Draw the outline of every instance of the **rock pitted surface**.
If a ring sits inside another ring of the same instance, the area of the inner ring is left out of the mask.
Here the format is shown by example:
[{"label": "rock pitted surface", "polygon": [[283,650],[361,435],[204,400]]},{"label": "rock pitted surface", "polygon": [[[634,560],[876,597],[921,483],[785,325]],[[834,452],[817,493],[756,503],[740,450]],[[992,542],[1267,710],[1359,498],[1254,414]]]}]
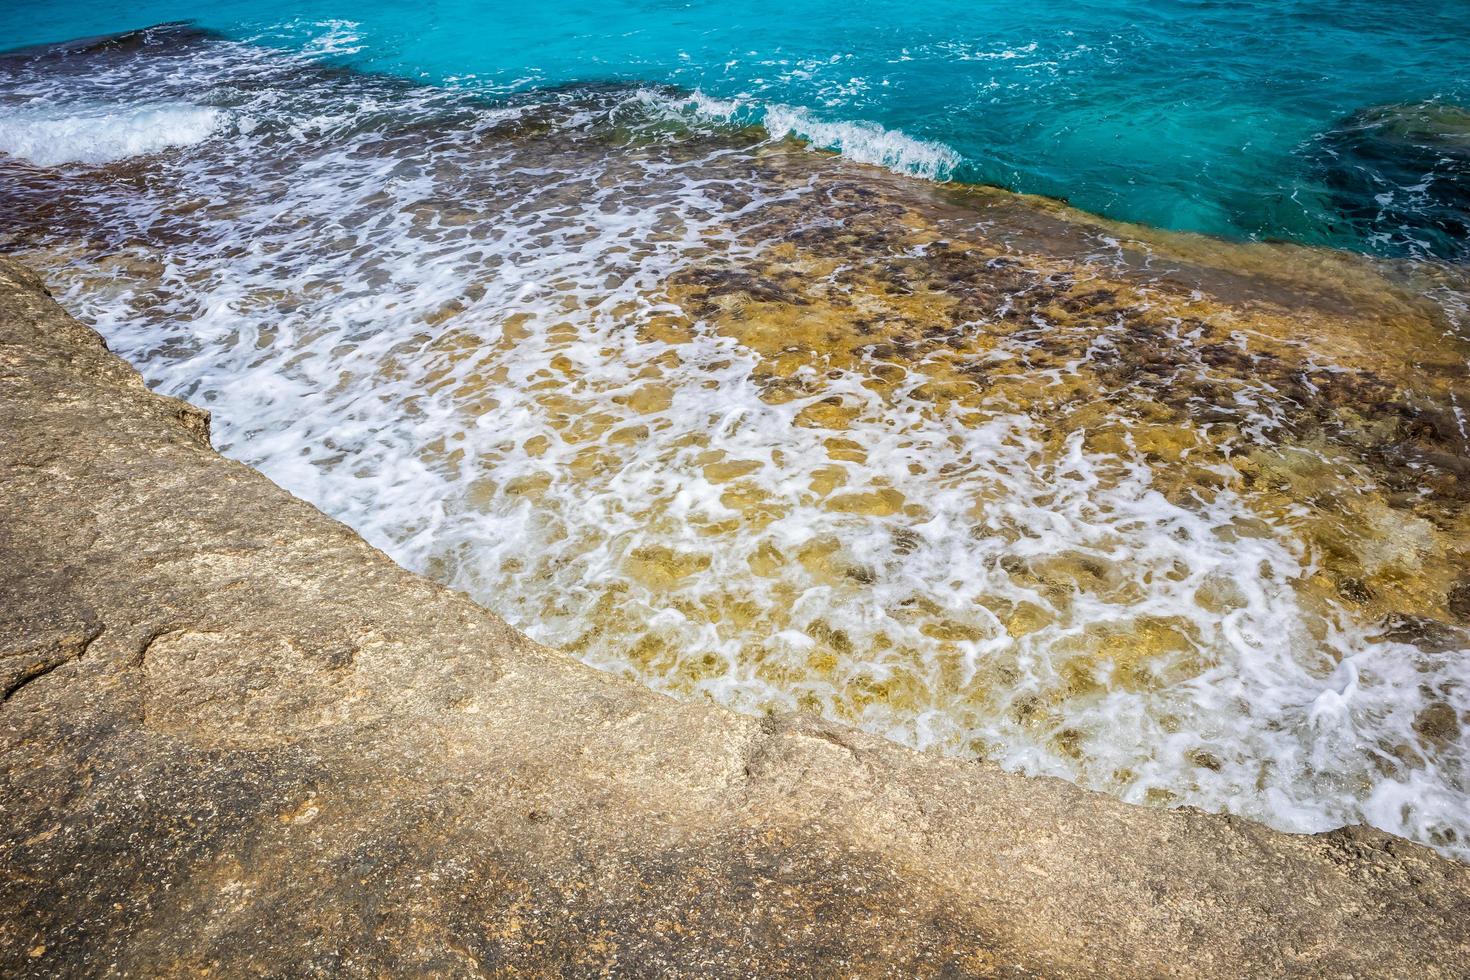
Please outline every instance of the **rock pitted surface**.
[{"label": "rock pitted surface", "polygon": [[62,312],[24,268],[0,259],[0,975],[13,976],[650,974],[722,975],[1235,976],[1463,976],[1470,959],[1470,868],[1380,832],[1355,828],[1314,836],[1290,836],[1232,817],[1134,807],[1057,781],[1020,778],[985,765],[938,759],[803,717],[758,719],[660,697],[539,646],[466,598],[401,569],[351,531],[210,448],[205,413],[152,392],[94,333]]}]

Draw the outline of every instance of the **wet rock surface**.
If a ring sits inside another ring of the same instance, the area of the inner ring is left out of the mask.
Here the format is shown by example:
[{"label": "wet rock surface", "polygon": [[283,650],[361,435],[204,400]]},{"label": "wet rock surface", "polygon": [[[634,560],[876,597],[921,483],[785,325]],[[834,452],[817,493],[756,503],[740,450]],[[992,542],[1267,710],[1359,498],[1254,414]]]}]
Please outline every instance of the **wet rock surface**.
[{"label": "wet rock surface", "polygon": [[[172,27],[113,51],[29,53],[11,60],[0,99],[145,107],[166,98],[189,120],[206,108],[223,112],[209,138],[170,150],[53,168],[0,158],[0,251],[27,262],[158,391],[216,411],[213,445],[354,529],[405,567],[459,590],[547,645],[661,692],[755,714],[800,710],[920,748],[1063,779],[1128,800],[1228,812],[1299,833],[1364,822],[1470,862],[1470,744],[1420,720],[1445,714],[1470,731],[1470,633],[1454,589],[1470,575],[1469,285],[1461,268],[1271,243],[1243,245],[1122,224],[988,188],[920,182],[702,117],[677,93],[631,84],[575,85],[507,100],[359,74]],[[218,639],[184,637],[166,653],[197,656]]]},{"label": "wet rock surface", "polygon": [[202,412],[154,393],[89,330],[63,313],[22,266],[0,262],[0,747],[0,972],[7,976],[221,975],[798,974],[1045,976],[1457,976],[1470,950],[1470,868],[1378,831],[1354,828],[1306,838],[1199,811],[1138,808],[1053,780],[1025,780],[984,764],[938,759],[802,716],[757,719],[662,697],[538,646],[468,599],[399,568],[348,529],[211,449]]}]

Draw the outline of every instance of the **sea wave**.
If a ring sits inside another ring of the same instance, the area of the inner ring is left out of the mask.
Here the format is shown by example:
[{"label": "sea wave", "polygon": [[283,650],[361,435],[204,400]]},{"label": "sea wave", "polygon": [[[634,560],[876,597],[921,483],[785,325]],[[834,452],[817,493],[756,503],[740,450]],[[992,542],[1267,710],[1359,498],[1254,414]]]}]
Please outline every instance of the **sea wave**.
[{"label": "sea wave", "polygon": [[0,152],[46,168],[75,163],[96,165],[199,143],[209,138],[225,124],[225,114],[218,109],[184,103],[168,104],[38,108],[30,106],[0,110]]},{"label": "sea wave", "polygon": [[679,101],[680,106],[707,120],[723,123],[762,126],[773,140],[795,137],[815,149],[832,151],[854,162],[879,166],[894,172],[934,181],[947,181],[962,161],[962,155],[944,143],[916,138],[868,120],[822,120],[805,107],[780,104],[764,104],[744,99],[718,99],[696,90]]}]

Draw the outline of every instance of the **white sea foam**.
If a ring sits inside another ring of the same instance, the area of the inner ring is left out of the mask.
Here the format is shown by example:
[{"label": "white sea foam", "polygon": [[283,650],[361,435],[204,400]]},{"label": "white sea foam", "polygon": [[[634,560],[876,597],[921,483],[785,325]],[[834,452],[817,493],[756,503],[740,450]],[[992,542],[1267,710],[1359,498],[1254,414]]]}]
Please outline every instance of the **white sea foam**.
[{"label": "white sea foam", "polygon": [[781,106],[773,106],[766,109],[763,119],[766,128],[775,139],[790,135],[805,140],[818,147],[833,150],[854,161],[881,166],[894,171],[933,180],[944,180],[960,162],[959,153],[941,143],[911,138],[900,131],[863,121],[827,122],[816,119],[806,110]]},{"label": "white sea foam", "polygon": [[312,38],[303,48],[303,53],[313,57],[338,57],[356,54],[362,50],[363,39],[358,22],[338,19],[334,20],[315,22],[310,26],[314,29]]},{"label": "white sea foam", "polygon": [[38,107],[29,106],[0,108],[0,152],[49,168],[67,163],[100,164],[200,143],[216,133],[225,122],[225,115],[217,109],[183,103],[137,105]]},{"label": "white sea foam", "polygon": [[874,165],[909,176],[938,181],[948,179],[961,161],[961,155],[943,143],[915,138],[869,121],[829,121],[818,119],[807,109],[777,104],[768,105],[744,99],[720,99],[696,92],[678,104],[687,106],[703,118],[724,123],[760,123],[773,139],[796,138],[817,149],[834,151],[855,162]]},{"label": "white sea foam", "polygon": [[[293,78],[242,100],[258,127],[165,162],[168,176],[122,196],[100,186],[85,203],[103,228],[167,236],[121,256],[162,267],[140,278],[120,266],[74,268],[66,298],[160,389],[212,408],[219,447],[350,524],[402,562],[465,590],[549,644],[682,697],[706,696],[748,712],[806,706],[902,741],[967,756],[982,752],[1014,770],[1063,776],[1138,801],[1167,798],[1309,831],[1362,820],[1470,857],[1466,745],[1424,746],[1413,726],[1432,702],[1470,713],[1470,656],[1383,639],[1345,613],[1317,614],[1299,592],[1315,565],[1289,522],[1263,520],[1248,497],[1224,491],[1188,506],[1166,500],[1144,458],[1088,451],[1077,435],[1056,451],[1046,421],[998,405],[981,420],[931,410],[920,365],[887,397],[849,368],[807,365],[814,389],[779,404],[766,396],[755,352],[699,321],[672,338],[652,328],[681,313],[663,287],[690,268],[742,268],[776,207],[812,198],[804,176],[789,185],[761,176],[737,140],[682,158],[576,140],[608,107],[567,105],[543,143],[497,139],[506,111],[460,106],[445,129],[422,124],[442,109],[442,92],[301,90]],[[1111,657],[1079,664],[1078,643],[1097,635],[1124,637],[1166,628],[1180,643],[1130,680]],[[896,492],[919,509],[882,514],[835,506],[812,486],[838,471],[846,494]],[[1062,557],[1105,568],[1107,581],[1061,594],[1027,572]],[[891,164],[913,150],[872,132],[873,144],[777,116],[772,133],[806,131]],[[847,429],[797,423],[799,414],[835,397],[851,410]],[[1262,433],[1274,424],[1272,392],[1247,380],[1238,395],[1257,407]],[[1002,339],[990,362],[998,372],[1023,362],[1026,342]],[[733,487],[766,508],[762,520],[724,526],[740,509]],[[66,263],[69,241],[35,242],[35,262]],[[1034,609],[1034,629],[1006,628],[994,608]],[[908,698],[872,697],[874,685],[898,681]],[[703,110],[738,119],[739,106],[705,102]],[[746,464],[738,479],[710,468],[715,462]],[[1115,341],[1121,325],[1100,331],[1095,350]],[[833,456],[834,436],[855,446]]]}]

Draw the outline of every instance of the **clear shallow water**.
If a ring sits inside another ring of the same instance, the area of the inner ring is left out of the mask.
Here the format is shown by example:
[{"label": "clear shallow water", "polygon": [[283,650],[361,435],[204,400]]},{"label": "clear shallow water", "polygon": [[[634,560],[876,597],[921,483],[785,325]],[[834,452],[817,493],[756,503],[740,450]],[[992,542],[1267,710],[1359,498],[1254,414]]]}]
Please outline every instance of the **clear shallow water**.
[{"label": "clear shallow water", "polygon": [[1085,210],[1157,226],[1229,236],[1320,242],[1390,254],[1466,255],[1470,206],[1470,118],[1443,109],[1470,105],[1470,7],[1460,0],[1171,2],[1050,0],[945,2],[794,0],[728,3],[631,0],[518,4],[455,0],[408,4],[361,0],[230,0],[204,5],[186,0],[151,0],[129,4],[80,0],[64,4],[8,4],[0,13],[0,44],[15,46],[121,31],[172,20],[326,55],[339,64],[437,83],[449,82],[500,93],[599,81],[668,84],[724,102],[713,109],[794,133],[872,163],[1065,198]]},{"label": "clear shallow water", "polygon": [[708,697],[746,711],[809,709],[921,747],[1074,780],[1136,802],[1191,803],[1305,831],[1362,821],[1470,857],[1470,403],[1465,274],[1453,265],[1144,233],[1004,194],[917,180],[730,126],[679,90],[636,84],[570,85],[493,97],[331,67],[352,33],[329,23],[277,49],[174,29],[0,58],[0,248],[27,259],[158,388],[214,410],[216,445],[357,528],[403,563],[465,590],[545,642],[678,697]]}]

